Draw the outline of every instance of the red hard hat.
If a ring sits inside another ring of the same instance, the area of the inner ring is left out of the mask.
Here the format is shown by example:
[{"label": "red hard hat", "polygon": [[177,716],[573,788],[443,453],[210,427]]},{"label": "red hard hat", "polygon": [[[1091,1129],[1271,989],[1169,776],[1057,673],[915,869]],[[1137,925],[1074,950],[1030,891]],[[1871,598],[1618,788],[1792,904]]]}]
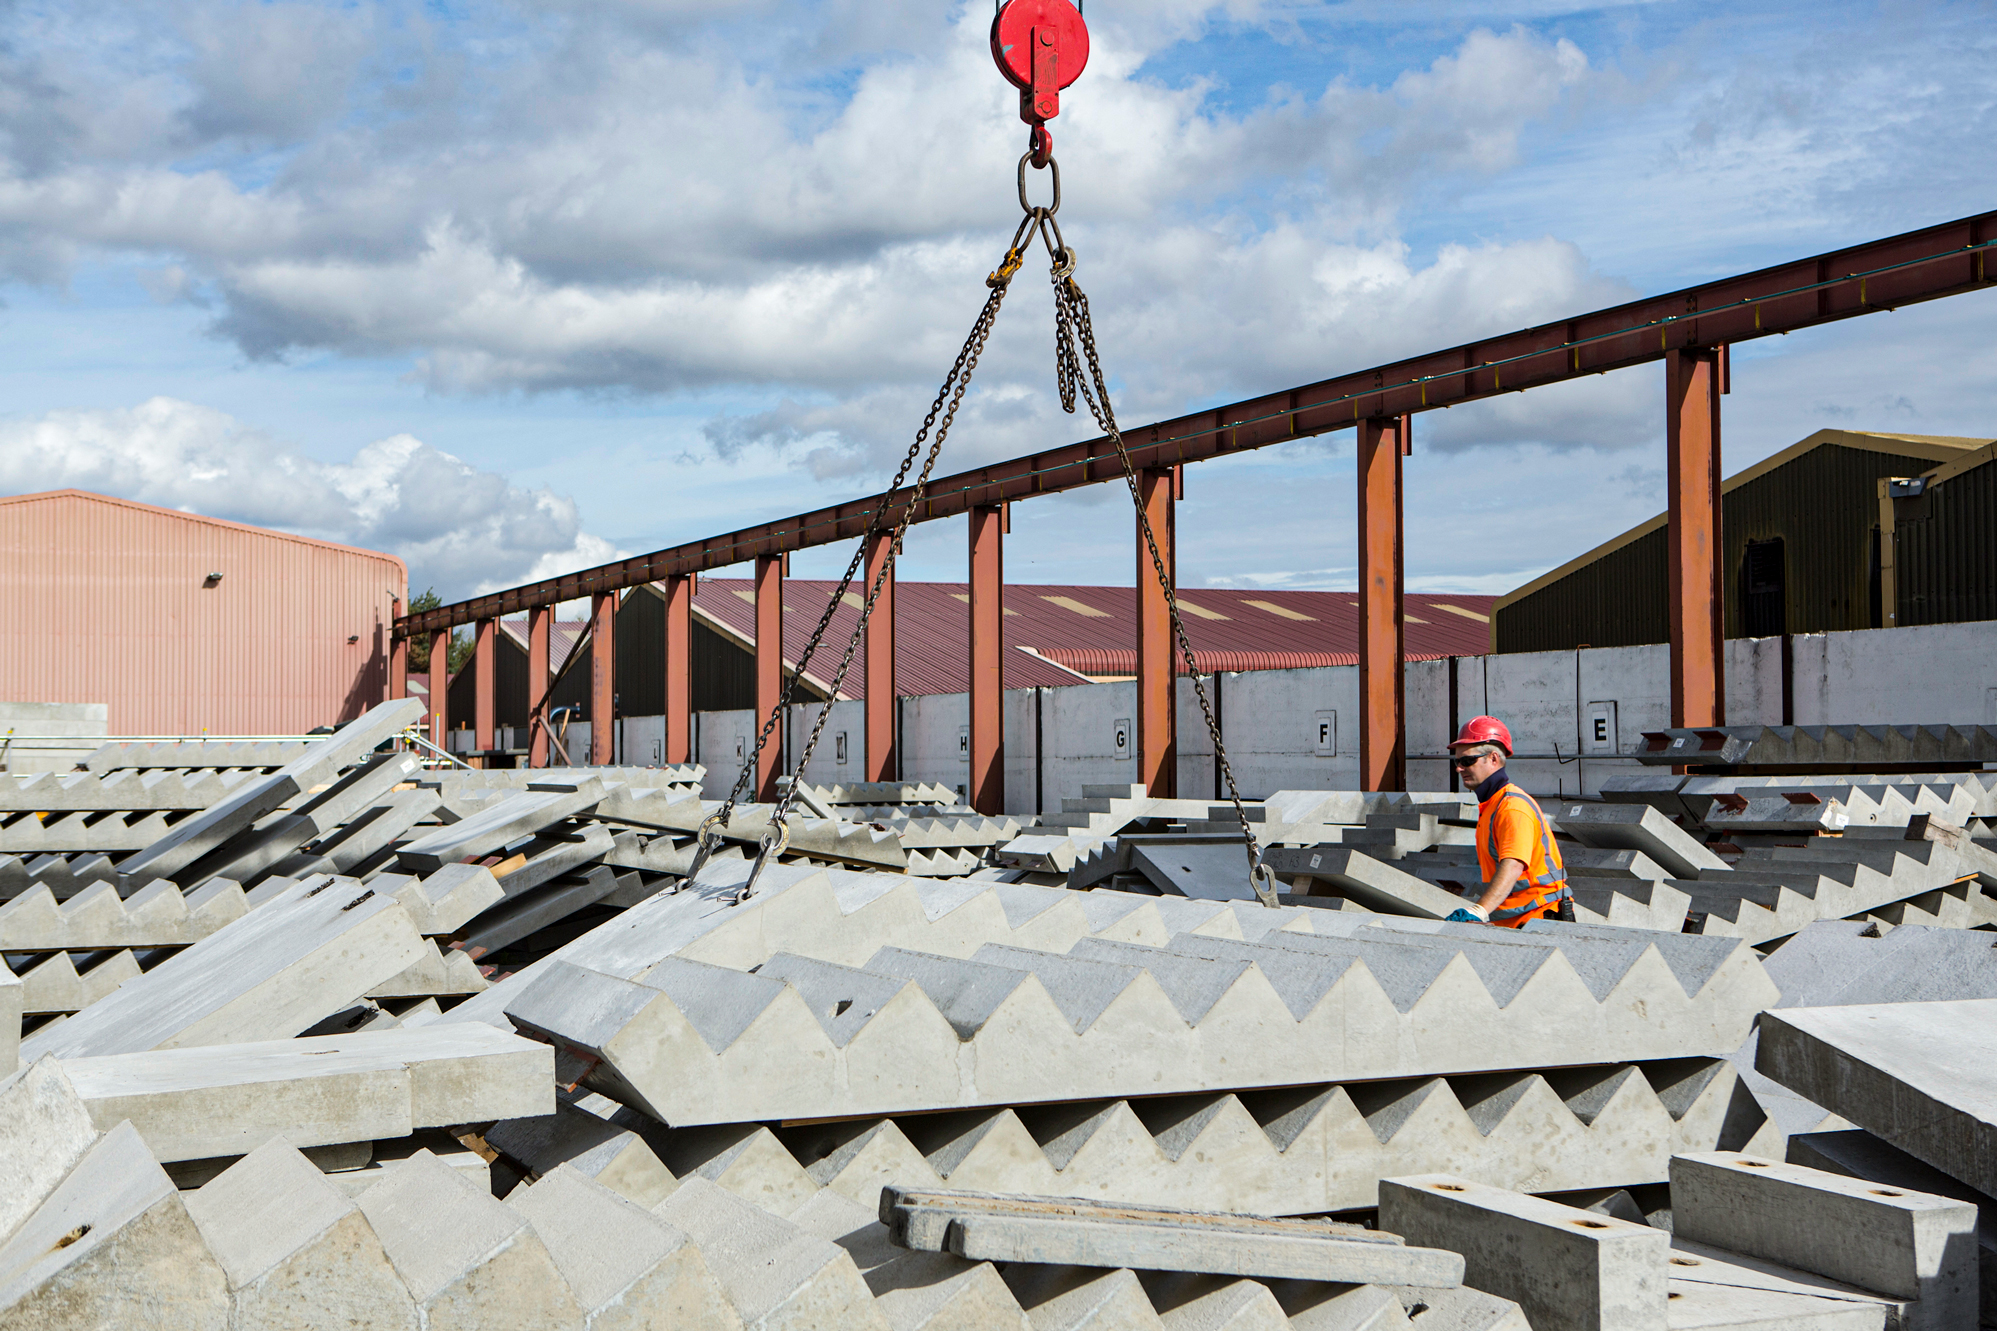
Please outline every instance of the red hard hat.
[{"label": "red hard hat", "polygon": [[1470,719],[1462,727],[1457,737],[1449,746],[1452,751],[1462,747],[1483,744],[1497,744],[1503,749],[1507,757],[1511,756],[1513,749],[1512,737],[1507,727],[1495,717],[1482,715]]}]

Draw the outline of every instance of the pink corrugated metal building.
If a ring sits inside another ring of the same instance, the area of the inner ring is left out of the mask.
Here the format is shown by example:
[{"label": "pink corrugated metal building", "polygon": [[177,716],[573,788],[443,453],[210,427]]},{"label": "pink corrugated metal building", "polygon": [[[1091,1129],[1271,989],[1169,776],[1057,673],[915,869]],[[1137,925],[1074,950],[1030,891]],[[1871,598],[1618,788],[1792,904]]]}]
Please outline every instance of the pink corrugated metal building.
[{"label": "pink corrugated metal building", "polygon": [[[1358,600],[1354,592],[1276,591],[1224,588],[1180,588],[1177,596],[1200,672],[1268,670],[1357,664],[1359,643]],[[1130,587],[1014,584],[1004,586],[1004,670],[1006,687],[1060,686],[1098,679],[1130,678],[1136,673],[1136,592]],[[896,691],[908,695],[958,692],[967,688],[969,584],[907,581],[897,585]],[[1405,597],[1405,658],[1412,661],[1486,652],[1492,596],[1408,593]],[[693,612],[749,652],[754,646],[754,590],[750,579],[701,578]],[[784,582],[784,643],[787,654],[805,642],[837,584],[827,580],[793,579]],[[850,592],[832,617],[829,655],[814,662],[807,679],[830,675],[857,621],[858,594]],[[840,692],[846,697],[864,697],[864,644]]]},{"label": "pink corrugated metal building", "polygon": [[113,735],[292,734],[349,719],[387,696],[389,630],[398,605],[407,601],[407,567],[393,556],[75,490],[0,498],[0,619],[6,639],[0,654],[0,700],[107,704]]}]

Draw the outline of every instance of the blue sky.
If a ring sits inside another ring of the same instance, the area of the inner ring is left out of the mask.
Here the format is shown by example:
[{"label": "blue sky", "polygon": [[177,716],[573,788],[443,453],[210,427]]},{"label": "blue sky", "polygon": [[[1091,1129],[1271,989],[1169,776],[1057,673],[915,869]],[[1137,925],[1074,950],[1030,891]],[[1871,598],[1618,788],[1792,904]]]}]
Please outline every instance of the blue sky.
[{"label": "blue sky", "polygon": [[[0,490],[77,486],[393,550],[450,598],[710,534],[875,490],[892,468],[964,334],[1016,212],[1011,168],[1024,134],[982,47],[988,10],[902,0],[521,0],[516,4],[84,3],[0,3]],[[1638,295],[1991,208],[1994,36],[1987,5],[1561,4],[1092,0],[1095,55],[1055,125],[1066,190],[1063,212],[1126,423],[1262,392]],[[1502,592],[1662,509],[1662,371],[1650,367],[1419,419],[1407,478],[1411,587]],[[1827,426],[1997,436],[1997,297],[1975,295],[1740,348],[1724,427],[1729,471]],[[1347,588],[1353,579],[1351,435],[1339,434],[1195,468],[1180,526],[1186,583]],[[1036,264],[1016,286],[942,468],[951,470],[1088,435],[1053,399],[1048,296]],[[1129,582],[1135,565],[1120,486],[1017,506],[1007,574],[1016,581]],[[917,529],[903,576],[962,577],[962,521]],[[800,576],[844,565],[836,549],[798,559]]]}]

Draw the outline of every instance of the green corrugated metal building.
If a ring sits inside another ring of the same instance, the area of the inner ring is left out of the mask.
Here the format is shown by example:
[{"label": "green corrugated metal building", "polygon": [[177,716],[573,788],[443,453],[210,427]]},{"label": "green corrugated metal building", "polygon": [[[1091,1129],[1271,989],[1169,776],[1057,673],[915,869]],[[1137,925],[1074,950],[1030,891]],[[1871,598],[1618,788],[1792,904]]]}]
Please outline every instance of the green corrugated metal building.
[{"label": "green corrugated metal building", "polygon": [[1882,582],[1882,617],[1889,626],[1909,626],[1997,619],[1997,444],[1972,451],[1912,478],[1879,482],[1880,527],[1887,535]]},{"label": "green corrugated metal building", "polygon": [[[1756,637],[1869,628],[1942,619],[1890,618],[1892,547],[1882,550],[1882,493],[1888,479],[1914,477],[1989,450],[1992,440],[1825,429],[1723,482],[1722,531],[1726,637]],[[1669,641],[1667,514],[1662,514],[1500,598],[1492,615],[1492,651],[1519,652],[1636,645]],[[1980,597],[1922,589],[1923,604],[1951,619],[1997,617],[1991,580],[1984,580]],[[1988,556],[1997,543],[1989,503],[1957,506],[1974,517],[1950,518],[1964,546]],[[1959,492],[1993,484],[1997,466]],[[1910,605],[1904,576],[1901,602]],[[1983,613],[1954,613],[1980,605]]]}]

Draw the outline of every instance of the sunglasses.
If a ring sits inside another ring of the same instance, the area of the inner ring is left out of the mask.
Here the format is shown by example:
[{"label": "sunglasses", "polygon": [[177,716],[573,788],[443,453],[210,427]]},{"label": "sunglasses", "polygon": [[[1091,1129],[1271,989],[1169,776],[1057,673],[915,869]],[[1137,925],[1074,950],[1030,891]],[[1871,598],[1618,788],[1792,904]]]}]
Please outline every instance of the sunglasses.
[{"label": "sunglasses", "polygon": [[1469,756],[1460,756],[1453,759],[1453,766],[1461,770],[1466,770],[1472,768],[1479,762],[1488,757],[1494,758],[1499,756],[1494,754],[1480,754]]}]

